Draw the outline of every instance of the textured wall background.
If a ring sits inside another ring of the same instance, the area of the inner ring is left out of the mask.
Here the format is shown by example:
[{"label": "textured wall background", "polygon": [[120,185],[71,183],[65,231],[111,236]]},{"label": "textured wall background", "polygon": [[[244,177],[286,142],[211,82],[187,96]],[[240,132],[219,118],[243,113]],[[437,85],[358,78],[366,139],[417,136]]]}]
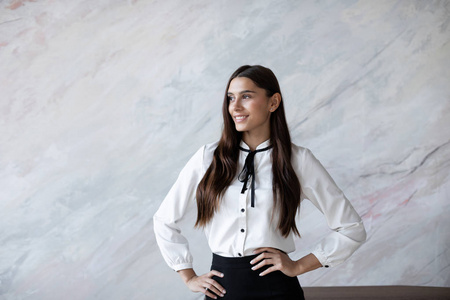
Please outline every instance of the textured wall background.
[{"label": "textured wall background", "polygon": [[[218,139],[221,127],[220,107],[226,82],[230,74],[242,64],[262,64],[272,69],[279,78],[284,95],[293,139],[297,144],[310,148],[326,167],[363,217],[368,233],[368,241],[347,263],[332,269],[319,270],[299,277],[303,286],[358,285],[411,285],[450,286],[450,177],[450,1],[110,1],[5,0],[0,3],[0,299],[201,299],[200,295],[190,293],[175,273],[165,265],[154,240],[151,217],[188,159],[200,146]],[[304,255],[328,232],[321,215],[305,202],[300,219],[300,230],[303,236],[293,257]],[[201,232],[188,230],[198,272],[207,272],[211,255]]]}]

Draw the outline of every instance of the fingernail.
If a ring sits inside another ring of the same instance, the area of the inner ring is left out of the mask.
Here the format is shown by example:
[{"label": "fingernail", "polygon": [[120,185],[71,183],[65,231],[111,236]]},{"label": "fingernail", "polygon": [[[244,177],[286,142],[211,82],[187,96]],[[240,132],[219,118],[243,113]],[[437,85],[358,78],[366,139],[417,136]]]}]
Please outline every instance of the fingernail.
[{"label": "fingernail", "polygon": [[224,274],[223,273],[219,274],[222,276],[220,277],[224,277]]},{"label": "fingernail", "polygon": [[253,264],[253,260],[249,262],[251,263],[249,264]]},{"label": "fingernail", "polygon": [[225,288],[223,291],[224,295],[226,292]]}]

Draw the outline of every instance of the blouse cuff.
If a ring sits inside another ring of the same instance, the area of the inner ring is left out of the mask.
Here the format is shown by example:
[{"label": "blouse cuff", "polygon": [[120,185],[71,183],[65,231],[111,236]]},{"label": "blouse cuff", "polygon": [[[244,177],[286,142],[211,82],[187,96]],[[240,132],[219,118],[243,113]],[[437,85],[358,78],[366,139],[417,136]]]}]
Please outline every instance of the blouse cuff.
[{"label": "blouse cuff", "polygon": [[181,264],[173,265],[172,267],[174,271],[179,271],[185,269],[193,269],[193,264],[191,263],[183,263]]},{"label": "blouse cuff", "polygon": [[328,258],[323,251],[317,249],[313,251],[312,250],[312,254],[316,256],[316,257],[322,265],[322,266],[326,268],[330,267],[330,263],[328,262]]}]

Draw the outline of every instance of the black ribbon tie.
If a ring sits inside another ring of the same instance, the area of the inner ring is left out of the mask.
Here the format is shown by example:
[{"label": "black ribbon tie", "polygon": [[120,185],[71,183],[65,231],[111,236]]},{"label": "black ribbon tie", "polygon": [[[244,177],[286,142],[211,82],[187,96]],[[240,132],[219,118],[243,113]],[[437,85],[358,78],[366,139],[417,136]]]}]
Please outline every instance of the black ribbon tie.
[{"label": "black ribbon tie", "polygon": [[273,147],[271,146],[264,148],[253,151],[240,147],[238,148],[241,150],[249,153],[246,158],[245,161],[244,166],[241,172],[239,173],[238,178],[239,181],[244,183],[241,192],[242,195],[248,188],[247,186],[249,178],[252,177],[251,184],[251,207],[254,207],[255,180],[254,159],[256,153],[266,151]]}]

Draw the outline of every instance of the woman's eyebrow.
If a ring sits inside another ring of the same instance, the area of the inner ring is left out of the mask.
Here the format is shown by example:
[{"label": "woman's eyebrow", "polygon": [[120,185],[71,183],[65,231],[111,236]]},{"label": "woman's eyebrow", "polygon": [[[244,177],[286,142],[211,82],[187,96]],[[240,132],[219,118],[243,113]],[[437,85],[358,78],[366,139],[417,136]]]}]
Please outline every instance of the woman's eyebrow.
[{"label": "woman's eyebrow", "polygon": [[[256,93],[256,91],[249,90],[245,90],[240,92],[239,93],[239,94],[250,93]],[[233,95],[233,93],[231,92],[226,93],[229,95]]]}]

